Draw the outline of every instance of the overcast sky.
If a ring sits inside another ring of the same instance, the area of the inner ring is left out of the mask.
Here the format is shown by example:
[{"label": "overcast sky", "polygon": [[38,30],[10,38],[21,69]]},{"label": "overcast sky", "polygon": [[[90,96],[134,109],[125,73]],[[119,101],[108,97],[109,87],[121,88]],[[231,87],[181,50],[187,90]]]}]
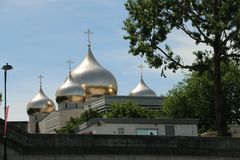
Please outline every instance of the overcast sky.
[{"label": "overcast sky", "polygon": [[[70,59],[75,62],[73,68],[80,64],[87,51],[87,35],[83,33],[89,29],[94,33],[92,37],[92,50],[95,57],[99,63],[113,73],[117,80],[119,89],[118,95],[128,95],[131,90],[136,87],[139,81],[139,71],[137,66],[144,63],[144,59],[128,54],[128,41],[123,40],[124,31],[122,29],[124,20],[127,16],[127,12],[124,8],[124,4],[125,0],[0,0],[0,65],[2,66],[7,62],[13,66],[14,70],[8,72],[8,82],[7,86],[8,92],[8,104],[10,105],[9,120],[28,120],[26,109],[27,102],[35,96],[39,89],[39,79],[36,78],[40,73],[45,77],[43,80],[43,89],[47,96],[55,101],[55,93],[58,87],[62,84],[68,73],[68,66],[65,62]],[[155,91],[159,95],[164,95],[178,82],[182,80],[184,74],[180,70],[176,73],[167,72],[167,78],[161,78],[159,70],[144,68],[144,79],[147,85]],[[193,59],[190,53],[195,47],[194,43],[182,33],[174,30],[173,33],[169,36],[168,41],[173,49],[183,56],[185,63],[190,63]],[[0,75],[0,91],[3,92],[3,71]],[[3,103],[0,110],[0,115],[2,118],[3,108]]]}]

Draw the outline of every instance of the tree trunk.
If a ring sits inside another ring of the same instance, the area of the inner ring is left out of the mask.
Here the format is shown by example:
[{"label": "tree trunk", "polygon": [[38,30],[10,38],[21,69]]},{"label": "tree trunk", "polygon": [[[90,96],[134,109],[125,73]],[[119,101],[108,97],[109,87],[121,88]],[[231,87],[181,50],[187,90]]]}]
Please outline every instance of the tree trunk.
[{"label": "tree trunk", "polygon": [[[216,33],[215,31],[215,38],[213,47],[214,51],[213,64],[214,62],[214,103],[216,120],[216,127],[218,134],[218,136],[227,136],[227,130],[225,116],[224,102],[225,102],[223,93],[222,89],[221,74],[221,56],[222,50],[221,35],[221,31],[217,31]],[[219,11],[219,0],[214,0],[214,7],[213,5],[214,11],[214,17],[215,21],[218,21]]]},{"label": "tree trunk", "polygon": [[214,86],[214,102],[216,121],[216,127],[218,134],[218,136],[227,136],[227,130],[225,118],[224,100],[223,92],[222,90],[221,75],[221,71],[220,62],[221,64],[219,49],[218,51],[218,47],[217,47],[215,48],[214,49]]}]

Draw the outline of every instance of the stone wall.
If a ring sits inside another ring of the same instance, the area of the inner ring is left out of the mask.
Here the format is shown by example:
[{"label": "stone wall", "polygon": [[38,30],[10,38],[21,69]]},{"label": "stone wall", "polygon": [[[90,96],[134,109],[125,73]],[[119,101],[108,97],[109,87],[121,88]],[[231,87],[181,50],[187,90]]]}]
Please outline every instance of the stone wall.
[{"label": "stone wall", "polygon": [[[181,160],[206,160],[204,159],[213,160],[237,160],[240,156],[240,139],[236,138],[213,138],[191,137],[176,137],[154,136],[138,136],[104,135],[88,135],[64,134],[60,135],[46,134],[29,134],[18,128],[17,128],[12,125],[8,127],[8,160],[59,160],[92,160],[96,159],[101,160],[139,160]],[[1,147],[0,155],[2,158],[2,138],[0,147]],[[1,119],[0,124],[1,129],[3,123]]]}]

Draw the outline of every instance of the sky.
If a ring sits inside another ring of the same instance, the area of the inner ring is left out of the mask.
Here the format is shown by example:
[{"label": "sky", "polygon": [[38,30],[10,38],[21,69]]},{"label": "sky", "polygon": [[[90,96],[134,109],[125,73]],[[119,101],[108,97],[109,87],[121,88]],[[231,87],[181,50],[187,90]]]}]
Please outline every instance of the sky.
[{"label": "sky", "polygon": [[[148,68],[144,62],[144,58],[128,54],[129,42],[122,37],[126,34],[122,29],[123,23],[128,14],[124,7],[125,0],[0,0],[0,66],[8,63],[15,68],[8,72],[7,87],[7,102],[10,107],[9,116],[9,121],[24,121],[28,120],[28,116],[26,112],[27,103],[36,95],[39,89],[39,79],[36,77],[41,74],[45,77],[43,80],[43,90],[48,97],[55,101],[55,93],[58,87],[63,84],[64,80],[68,74],[68,64],[65,63],[70,59],[75,62],[72,66],[73,69],[79,65],[87,52],[88,39],[85,33],[89,28],[94,33],[91,38],[92,44],[92,51],[95,57],[102,66],[112,72],[118,83],[118,95],[128,95],[131,90],[135,88],[139,81],[140,76],[138,66],[142,63],[145,67],[143,73],[145,83],[159,95],[164,95],[178,83],[182,80],[186,71],[179,71],[175,74],[170,71],[166,72],[167,78],[160,77],[160,70]],[[167,42],[179,55],[182,55],[185,64],[191,63],[193,56],[187,53],[191,52],[197,48],[192,41],[181,32],[174,30],[169,36]],[[0,92],[4,91],[3,71],[0,75]],[[3,117],[3,103],[0,108],[0,117]],[[203,49],[204,46],[197,46]]]}]

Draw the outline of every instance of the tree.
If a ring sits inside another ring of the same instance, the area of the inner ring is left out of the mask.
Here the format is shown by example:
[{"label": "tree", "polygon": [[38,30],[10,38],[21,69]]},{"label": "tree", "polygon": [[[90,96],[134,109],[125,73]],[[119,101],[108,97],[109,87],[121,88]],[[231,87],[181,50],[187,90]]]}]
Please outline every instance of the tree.
[{"label": "tree", "polygon": [[89,120],[95,118],[100,118],[102,117],[102,113],[101,115],[98,111],[91,109],[89,109],[82,113],[79,117],[74,117],[76,118],[71,117],[69,121],[68,120],[64,126],[57,130],[56,129],[56,133],[60,134],[61,132],[61,134],[66,133],[74,133],[74,128],[80,124],[81,124],[88,121]]},{"label": "tree", "polygon": [[[176,87],[169,91],[163,102],[162,109],[163,113],[168,117],[177,118],[199,118],[199,132],[202,133],[207,131],[216,129],[215,124],[214,111],[212,107],[213,103],[212,99],[213,97],[213,87],[212,76],[207,72],[201,73],[197,72],[193,72],[192,74],[187,75],[183,81],[179,83]],[[233,62],[228,64],[222,64],[222,78],[224,94],[226,101],[224,105],[226,117],[227,124],[240,124],[240,70]]]},{"label": "tree", "polygon": [[[123,29],[127,31],[127,35],[124,38],[130,41],[130,48],[129,52],[134,55],[146,56],[146,61],[150,67],[161,68],[163,76],[165,70],[169,69],[175,72],[179,68],[184,69],[188,69],[192,71],[209,71],[213,78],[214,94],[213,98],[214,104],[214,109],[216,120],[216,126],[219,136],[226,136],[226,122],[224,112],[224,106],[225,100],[223,94],[220,63],[232,60],[239,63],[240,53],[239,55],[240,39],[240,1],[232,0],[128,0],[125,5],[127,10],[129,13],[129,17],[124,22],[124,27]],[[184,64],[181,59],[181,57],[172,51],[169,45],[162,47],[168,36],[174,28],[183,32],[193,40],[197,44],[204,44],[212,49],[203,51],[199,50],[192,53],[196,56],[196,60],[191,64]]]},{"label": "tree", "polygon": [[232,64],[228,67],[223,67],[222,72],[223,73],[225,73],[223,77],[223,90],[225,97],[225,111],[227,119],[227,124],[236,124],[240,125],[240,77],[240,67],[238,67],[235,65]]},{"label": "tree", "polygon": [[109,118],[160,118],[161,116],[161,112],[158,110],[153,110],[144,108],[136,105],[136,104],[129,102],[130,103],[120,104],[112,104],[111,108],[110,108],[104,116],[104,117]]}]

